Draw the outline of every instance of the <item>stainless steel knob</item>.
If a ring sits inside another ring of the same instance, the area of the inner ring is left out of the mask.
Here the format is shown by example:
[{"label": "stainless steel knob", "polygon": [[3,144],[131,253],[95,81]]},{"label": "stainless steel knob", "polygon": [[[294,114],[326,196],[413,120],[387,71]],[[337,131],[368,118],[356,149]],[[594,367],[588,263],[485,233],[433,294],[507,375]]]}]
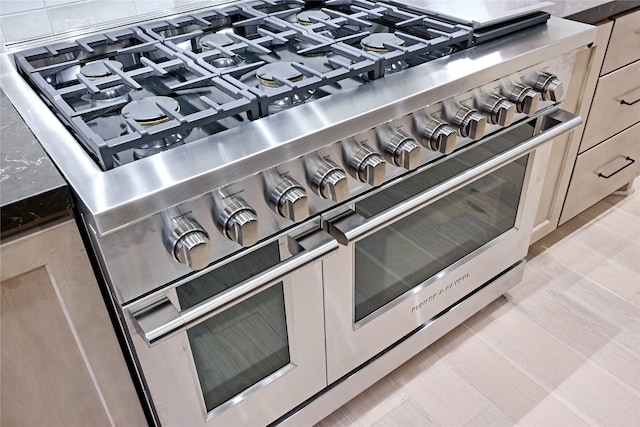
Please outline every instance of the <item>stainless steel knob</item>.
[{"label": "stainless steel knob", "polygon": [[491,94],[485,101],[482,108],[489,118],[489,122],[492,124],[496,124],[502,126],[509,126],[513,121],[515,115],[516,109],[515,105],[502,96],[501,95]]},{"label": "stainless steel knob", "polygon": [[461,136],[473,139],[479,139],[484,135],[486,124],[486,118],[476,110],[460,105],[452,119],[453,124],[459,127],[459,132]]},{"label": "stainless steel knob", "polygon": [[170,229],[165,242],[167,248],[175,260],[195,270],[199,270],[207,266],[210,261],[210,247],[208,235],[198,223],[190,219],[183,216],[175,216],[169,220],[170,224]]},{"label": "stainless steel knob", "polygon": [[420,148],[414,139],[399,129],[394,129],[387,125],[383,125],[377,128],[378,137],[386,159],[395,165],[408,170],[412,170],[418,167],[420,163]]},{"label": "stainless steel knob", "polygon": [[541,96],[543,100],[557,102],[563,97],[563,86],[561,81],[553,74],[545,72],[540,72],[533,86],[536,91],[540,92]]},{"label": "stainless steel knob", "polygon": [[218,219],[218,223],[226,237],[244,247],[251,246],[257,242],[258,234],[258,218],[256,212],[240,196],[229,196],[224,199],[225,205]]},{"label": "stainless steel knob", "polygon": [[515,84],[505,90],[503,94],[512,102],[516,105],[517,112],[526,114],[528,115],[533,113],[537,110],[539,99],[538,93],[536,92],[529,86],[519,84]]},{"label": "stainless steel knob", "polygon": [[296,222],[302,221],[309,216],[309,212],[308,200],[306,192],[303,187],[292,178],[287,176],[281,176],[278,183],[271,193],[269,203],[273,210],[282,216]]},{"label": "stainless steel knob", "polygon": [[383,183],[386,177],[386,163],[384,159],[368,145],[357,142],[354,138],[350,138],[344,141],[345,154],[346,160],[355,176],[358,180],[373,186],[377,186]]},{"label": "stainless steel knob", "polygon": [[445,154],[449,154],[454,150],[456,142],[456,130],[444,122],[431,117],[424,118],[419,116],[414,116],[414,120],[416,123],[416,127],[417,133],[420,137],[421,141],[425,148]]},{"label": "stainless steel knob", "polygon": [[328,159],[322,159],[311,180],[311,186],[316,193],[322,198],[329,199],[339,203],[347,199],[349,194],[347,177],[344,171],[332,161]]}]

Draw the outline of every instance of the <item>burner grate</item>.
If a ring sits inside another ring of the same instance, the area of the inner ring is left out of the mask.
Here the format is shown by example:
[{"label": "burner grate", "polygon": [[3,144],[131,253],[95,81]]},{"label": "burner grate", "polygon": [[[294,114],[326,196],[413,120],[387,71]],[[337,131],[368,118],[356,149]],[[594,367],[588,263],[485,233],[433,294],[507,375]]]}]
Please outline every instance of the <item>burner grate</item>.
[{"label": "burner grate", "polygon": [[[135,160],[130,153],[139,153],[147,147],[164,146],[157,141],[175,141],[188,143],[313,99],[344,91],[388,74],[472,46],[472,28],[439,17],[402,9],[393,5],[362,0],[328,0],[318,8],[300,0],[261,0],[219,7],[84,38],[75,42],[60,43],[16,54],[16,64],[23,75],[31,82],[104,170]],[[167,121],[143,126],[122,115],[123,106],[146,97],[170,97],[180,104],[179,110],[166,110]],[[255,73],[262,67],[279,62],[289,63],[302,76],[294,81],[275,75],[273,85],[261,84]],[[391,38],[372,49],[363,44],[363,40],[382,34]],[[87,64],[100,70],[97,74],[79,72]],[[97,65],[97,61],[110,61]]]}]

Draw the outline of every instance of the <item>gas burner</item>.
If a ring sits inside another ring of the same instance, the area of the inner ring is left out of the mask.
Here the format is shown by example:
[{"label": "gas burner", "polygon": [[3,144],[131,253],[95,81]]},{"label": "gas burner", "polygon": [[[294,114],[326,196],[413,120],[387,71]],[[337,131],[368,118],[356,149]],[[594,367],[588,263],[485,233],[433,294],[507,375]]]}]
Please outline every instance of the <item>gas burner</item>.
[{"label": "gas burner", "polygon": [[296,82],[303,79],[304,75],[293,66],[291,62],[277,62],[267,64],[259,68],[256,72],[256,76],[261,85],[269,88],[280,87],[285,85],[277,80],[288,80],[292,82]]},{"label": "gas burner", "polygon": [[[105,78],[114,75],[113,70],[122,70],[125,68],[121,62],[113,60],[100,60],[87,63],[79,68],[78,72],[88,80],[93,82],[97,82]],[[130,88],[123,84],[117,84],[100,90],[99,92],[84,95],[83,98],[90,102],[99,104],[125,98],[130,91]]]},{"label": "gas burner", "polygon": [[124,118],[133,120],[142,126],[151,126],[169,121],[169,118],[163,110],[176,111],[177,113],[180,109],[178,101],[172,98],[164,96],[152,96],[130,102],[122,108],[121,114]]},{"label": "gas burner", "polygon": [[[375,33],[366,37],[361,40],[361,45],[364,50],[377,53],[383,55],[389,51],[385,45],[390,45],[403,46],[406,42],[392,33]],[[409,67],[407,62],[403,60],[397,60],[395,61],[390,61],[385,63],[384,74],[386,75],[399,72]],[[368,77],[365,74],[364,79],[368,81]]]},{"label": "gas burner", "polygon": [[[154,96],[132,101],[122,108],[121,114],[124,118],[133,120],[138,124],[144,127],[157,125],[169,121],[169,118],[163,110],[174,111],[178,112],[180,108],[178,101],[172,98],[163,96]],[[138,148],[134,149],[133,156],[135,160],[151,156],[174,146],[183,144],[189,133],[189,132],[176,133],[164,138],[143,144]],[[134,131],[127,122],[127,126],[129,133]]]},{"label": "gas burner", "polygon": [[86,64],[80,68],[80,73],[86,77],[90,80],[96,80],[113,75],[112,69],[123,70],[123,65],[121,62],[112,60],[101,60],[92,62]]},{"label": "gas burner", "polygon": [[229,46],[236,42],[224,33],[212,33],[204,36],[200,39],[200,44],[203,50],[211,50],[211,47],[206,43],[211,43],[215,45],[219,45],[224,47]]},{"label": "gas burner", "polygon": [[[304,75],[294,67],[291,62],[278,62],[264,65],[256,71],[256,76],[262,87],[266,88],[267,93],[285,85],[277,80],[287,80],[293,82],[297,82],[304,79]],[[303,103],[313,96],[315,90],[311,89],[307,89],[299,93],[295,93],[275,99],[268,107],[269,115]]]},{"label": "gas burner", "polygon": [[390,52],[384,45],[393,45],[402,46],[406,43],[402,39],[391,33],[374,33],[366,37],[361,40],[361,45],[364,50],[382,53]]},{"label": "gas burner", "polygon": [[327,14],[321,10],[315,9],[307,10],[301,12],[296,15],[297,22],[302,25],[312,25],[314,22],[314,20],[318,20],[325,21],[330,19],[331,17]]},{"label": "gas burner", "polygon": [[[212,47],[208,44],[216,45],[223,47],[231,46],[235,44],[235,41],[227,35],[223,33],[212,33],[204,36],[200,39],[200,46],[203,52],[215,49],[215,47]],[[237,66],[244,61],[244,58],[239,55],[232,56],[224,56],[212,59],[206,58],[207,61],[216,67],[221,68],[225,68]]]}]

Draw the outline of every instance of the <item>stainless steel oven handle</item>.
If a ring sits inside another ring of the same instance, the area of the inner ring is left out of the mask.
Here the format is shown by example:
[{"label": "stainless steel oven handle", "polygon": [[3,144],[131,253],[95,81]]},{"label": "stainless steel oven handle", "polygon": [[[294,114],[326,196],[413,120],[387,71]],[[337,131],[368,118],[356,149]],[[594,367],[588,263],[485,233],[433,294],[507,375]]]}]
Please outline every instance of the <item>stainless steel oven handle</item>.
[{"label": "stainless steel oven handle", "polygon": [[304,250],[299,253],[258,275],[252,277],[198,304],[183,311],[178,311],[168,298],[164,298],[151,306],[131,314],[136,328],[146,343],[151,346],[180,332],[189,327],[196,325],[270,287],[309,265],[327,256],[338,249],[339,243],[323,230],[319,230],[294,242]]},{"label": "stainless steel oven handle", "polygon": [[491,173],[518,158],[532,151],[542,144],[576,127],[582,122],[582,118],[562,110],[548,115],[545,120],[551,120],[552,126],[522,143],[479,164],[447,180],[442,183],[419,194],[370,218],[365,218],[354,211],[335,220],[328,222],[328,231],[340,244],[348,245],[366,237],[399,220],[452,193],[480,178]]}]

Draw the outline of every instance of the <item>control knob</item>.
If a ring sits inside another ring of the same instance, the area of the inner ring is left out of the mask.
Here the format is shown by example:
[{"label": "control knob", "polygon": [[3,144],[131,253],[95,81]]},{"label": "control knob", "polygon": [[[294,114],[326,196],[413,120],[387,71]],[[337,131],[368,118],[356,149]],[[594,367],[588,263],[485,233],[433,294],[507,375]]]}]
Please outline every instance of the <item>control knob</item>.
[{"label": "control knob", "polygon": [[514,84],[504,90],[503,93],[509,101],[514,102],[518,113],[523,113],[528,115],[533,113],[537,110],[539,99],[538,94],[529,86],[518,84]]},{"label": "control knob", "polygon": [[532,87],[539,92],[540,92],[541,96],[544,101],[549,101],[558,102],[563,96],[563,89],[562,82],[553,74],[545,72],[540,72]]},{"label": "control knob", "polygon": [[178,211],[173,211],[168,214],[170,233],[166,236],[165,243],[167,248],[176,261],[189,267],[194,270],[198,270],[202,269],[208,265],[210,261],[210,256],[209,239],[207,234],[204,230],[197,222],[182,215]]},{"label": "control knob", "polygon": [[417,113],[414,117],[417,133],[420,136],[421,142],[427,149],[440,152],[444,154],[449,154],[454,150],[456,142],[456,131],[446,123],[432,117],[425,117]]},{"label": "control knob", "polygon": [[461,136],[473,139],[479,139],[484,135],[486,124],[486,118],[476,110],[472,108],[469,108],[463,105],[458,105],[457,110],[451,119],[452,123],[459,127],[459,131]]},{"label": "control knob", "polygon": [[502,126],[509,126],[513,121],[515,115],[516,109],[515,105],[502,96],[501,95],[491,94],[485,101],[483,104],[483,111],[487,113],[490,123]]},{"label": "control knob", "polygon": [[311,179],[310,183],[312,188],[320,197],[332,200],[339,203],[347,199],[349,194],[347,177],[344,171],[332,161],[328,159],[321,159]]},{"label": "control knob", "polygon": [[420,163],[420,148],[416,141],[400,129],[394,129],[388,125],[383,125],[377,128],[378,137],[381,145],[384,151],[383,152],[388,161],[398,166],[408,170],[412,170],[418,167]]},{"label": "control knob", "polygon": [[258,236],[258,218],[254,209],[242,198],[234,195],[223,198],[225,205],[218,218],[218,223],[226,237],[244,247],[251,246],[256,243]]},{"label": "control knob", "polygon": [[362,182],[374,186],[378,186],[384,182],[386,175],[386,161],[376,152],[370,147],[363,143],[357,142],[355,138],[349,138],[343,142],[345,157],[355,177]]},{"label": "control knob", "polygon": [[271,193],[269,200],[270,207],[283,217],[287,218],[295,222],[301,221],[308,217],[309,213],[308,199],[304,188],[289,176],[284,175],[279,178],[279,181]]}]

